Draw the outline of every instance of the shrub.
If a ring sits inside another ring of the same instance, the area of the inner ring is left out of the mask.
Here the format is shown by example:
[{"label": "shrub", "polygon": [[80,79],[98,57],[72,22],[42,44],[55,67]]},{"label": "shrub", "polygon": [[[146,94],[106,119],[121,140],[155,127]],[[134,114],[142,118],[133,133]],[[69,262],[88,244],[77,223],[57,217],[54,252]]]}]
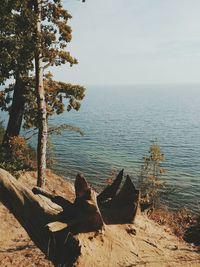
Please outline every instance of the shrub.
[{"label": "shrub", "polygon": [[164,160],[164,156],[156,142],[153,142],[150,146],[149,151],[149,155],[143,157],[144,162],[141,168],[138,178],[138,185],[141,192],[141,202],[145,204],[150,203],[154,206],[159,203],[160,199],[159,198],[159,189],[160,189],[164,186],[164,182],[160,179],[163,174],[165,171],[165,169],[161,167],[161,162],[165,161]]},{"label": "shrub", "polygon": [[35,151],[31,146],[27,144],[27,142],[25,138],[21,136],[16,136],[11,138],[9,143],[11,148],[11,162],[15,165],[17,169],[21,170],[26,169],[36,169],[36,163],[35,158],[36,160],[36,155]]},{"label": "shrub", "polygon": [[161,225],[164,225],[168,227],[172,233],[190,243],[194,243],[195,245],[200,246],[200,212],[195,214],[184,208],[175,211],[171,210],[165,205],[160,201],[160,195],[163,194],[168,195],[176,190],[164,187],[164,183],[161,179],[161,177],[165,171],[161,166],[161,164],[164,160],[164,154],[162,154],[160,148],[155,141],[150,145],[149,154],[143,158],[144,162],[141,168],[140,173],[138,177],[138,185],[140,189],[141,193],[141,210],[147,209],[147,213],[148,217],[156,222]]},{"label": "shrub", "polygon": [[[25,138],[21,136],[17,136],[10,138],[10,139],[8,148],[4,148],[1,144],[0,147],[0,167],[10,172],[16,176],[18,176],[20,171],[27,170],[32,170],[36,169],[36,154],[34,149],[29,145],[27,143]],[[2,143],[3,138],[5,131],[4,127],[3,126],[3,122],[0,122],[0,143]]]}]

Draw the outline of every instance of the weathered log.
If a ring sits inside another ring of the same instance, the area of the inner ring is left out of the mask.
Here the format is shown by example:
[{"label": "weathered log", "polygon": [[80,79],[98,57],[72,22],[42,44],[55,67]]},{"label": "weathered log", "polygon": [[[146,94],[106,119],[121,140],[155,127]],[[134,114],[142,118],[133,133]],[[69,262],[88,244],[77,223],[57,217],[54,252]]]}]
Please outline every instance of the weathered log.
[{"label": "weathered log", "polygon": [[136,214],[139,198],[139,191],[135,188],[129,176],[117,194],[117,192],[122,181],[123,171],[121,171],[107,192],[97,203],[96,193],[91,189],[83,176],[77,175],[75,182],[75,191],[76,197],[73,203],[63,197],[54,195],[38,187],[34,187],[32,191],[28,189],[18,181],[14,177],[4,170],[0,169],[0,200],[15,216],[20,223],[26,230],[30,237],[46,256],[53,262],[55,266],[72,266],[80,254],[80,247],[79,242],[76,237],[76,233],[95,231],[103,229],[105,223],[129,223],[133,221]]},{"label": "weathered log", "polygon": [[[96,192],[93,191],[88,185],[84,177],[78,174],[75,181],[75,188],[76,198],[74,202],[75,209],[76,208],[79,212],[78,223],[76,224],[76,228],[75,232],[95,231],[103,228],[104,224],[99,208],[98,208]],[[74,223],[73,226],[74,228]]]},{"label": "weathered log", "polygon": [[104,221],[108,224],[128,223],[132,223],[134,220],[137,212],[139,200],[139,190],[136,189],[129,176],[127,175],[125,182],[117,195],[110,199],[110,198],[103,202],[98,202]]},{"label": "weathered log", "polygon": [[97,201],[100,202],[108,200],[109,198],[113,198],[116,194],[119,189],[120,186],[123,178],[123,172],[124,170],[122,169],[117,176],[111,185],[108,185],[97,197]]},{"label": "weathered log", "polygon": [[61,231],[55,232],[51,232],[46,226],[49,222],[58,221],[63,210],[61,207],[52,202],[48,198],[38,195],[34,195],[31,190],[28,189],[24,186],[11,175],[3,169],[0,169],[0,201],[13,213],[16,218],[25,229],[31,238],[34,242],[49,259],[57,266],[59,265],[62,266],[66,263],[66,266],[71,266],[76,259],[80,253],[80,248],[78,240],[72,235],[70,231],[66,228]]}]

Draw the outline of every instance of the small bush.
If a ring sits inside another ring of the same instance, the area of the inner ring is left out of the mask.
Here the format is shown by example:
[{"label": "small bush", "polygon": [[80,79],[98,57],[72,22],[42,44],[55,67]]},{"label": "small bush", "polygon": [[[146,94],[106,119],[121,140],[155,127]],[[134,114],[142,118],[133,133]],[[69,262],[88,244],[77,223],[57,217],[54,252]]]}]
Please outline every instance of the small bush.
[{"label": "small bush", "polygon": [[160,148],[155,141],[150,146],[149,151],[149,155],[143,157],[144,162],[141,168],[140,172],[138,176],[138,186],[140,190],[141,194],[141,201],[144,205],[152,203],[153,206],[160,204],[159,191],[163,186],[164,188],[164,183],[161,179],[161,176],[165,173],[165,169],[161,167],[161,162],[165,161],[164,160],[164,154],[162,154]]},{"label": "small bush", "polygon": [[[11,138],[10,137],[9,146],[10,147],[5,148],[1,145],[0,146],[0,168],[6,169],[6,170],[10,172],[16,176],[18,176],[20,171],[27,170],[35,170],[36,168],[36,154],[34,149],[29,145],[27,143],[24,137],[20,136],[16,136]],[[5,133],[5,130],[1,121],[0,124],[0,143],[2,143],[3,138]]]},{"label": "small bush", "polygon": [[36,160],[36,155],[35,151],[31,146],[27,144],[27,142],[24,137],[20,136],[15,136],[10,139],[10,145],[12,154],[11,155],[11,162],[19,169],[36,169],[36,163],[35,158]]}]

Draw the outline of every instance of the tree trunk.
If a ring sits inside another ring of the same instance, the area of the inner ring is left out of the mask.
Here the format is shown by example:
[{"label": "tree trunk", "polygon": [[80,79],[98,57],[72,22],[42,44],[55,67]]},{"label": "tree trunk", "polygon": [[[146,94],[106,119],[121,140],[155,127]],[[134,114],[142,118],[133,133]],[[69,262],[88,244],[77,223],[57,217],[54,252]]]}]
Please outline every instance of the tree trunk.
[{"label": "tree trunk", "polygon": [[9,115],[9,118],[6,131],[4,136],[3,143],[3,147],[8,148],[9,146],[9,141],[11,137],[19,135],[22,123],[23,115],[24,111],[25,99],[24,95],[25,91],[25,86],[23,81],[18,72],[16,79],[13,96],[12,105]]},{"label": "tree trunk", "polygon": [[38,135],[37,155],[38,175],[37,184],[40,188],[45,186],[46,172],[46,158],[47,136],[48,129],[47,122],[47,114],[46,107],[45,94],[43,82],[43,68],[42,64],[41,43],[41,15],[42,5],[41,0],[37,0],[35,6],[35,10],[37,17],[36,33],[37,39],[37,45],[35,53],[35,62],[36,84],[36,88],[38,107],[38,126],[39,124]]}]

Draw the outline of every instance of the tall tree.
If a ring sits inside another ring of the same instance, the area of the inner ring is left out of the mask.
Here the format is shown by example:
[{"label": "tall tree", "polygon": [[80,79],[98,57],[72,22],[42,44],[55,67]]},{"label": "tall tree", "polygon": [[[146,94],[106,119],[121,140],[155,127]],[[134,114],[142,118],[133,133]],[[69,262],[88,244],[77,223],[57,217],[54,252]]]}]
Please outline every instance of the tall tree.
[{"label": "tall tree", "polygon": [[[10,116],[12,130],[10,126],[7,135],[18,135],[21,127],[21,123],[22,119],[17,119],[18,114],[22,114],[27,117],[26,115],[27,101],[27,94],[30,100],[30,91],[32,94],[33,80],[35,78],[30,76],[30,72],[34,67],[33,62],[36,43],[35,29],[36,19],[33,9],[34,9],[35,0],[21,0],[12,0],[8,1],[4,1],[0,7],[0,45],[2,49],[0,51],[0,85],[5,84],[5,80],[10,81],[10,78],[14,78],[16,82],[10,85],[0,92],[0,105],[1,109],[10,113],[13,110],[19,110],[22,112],[13,112],[14,116]],[[42,34],[41,38],[42,44],[41,51],[43,60],[46,64],[45,69],[49,66],[57,66],[69,62],[71,66],[78,63],[76,59],[71,56],[70,53],[65,50],[67,43],[71,41],[71,29],[68,24],[68,20],[72,17],[66,10],[62,8],[61,1],[55,0],[47,0],[42,7]],[[75,99],[81,100],[84,89],[82,89],[76,85],[62,83],[63,88],[69,89],[66,98],[70,97],[70,101],[72,104],[72,96]],[[56,89],[53,95],[57,92],[60,96],[60,85],[58,90],[58,83],[56,83]],[[16,99],[15,97],[14,90],[18,91]],[[25,126],[26,127],[31,124],[26,121]],[[24,105],[24,101],[14,101],[20,99],[25,101],[25,108]],[[51,86],[54,86],[52,79],[51,81]],[[64,91],[61,99],[65,97]],[[59,103],[59,107],[61,101],[55,101]],[[51,87],[51,94],[53,90]],[[53,105],[56,106],[54,101]],[[45,92],[47,91],[45,87]]]},{"label": "tall tree", "polygon": [[[0,94],[2,99],[5,95],[5,101],[0,102],[3,108],[7,103],[7,109],[10,114],[7,128],[4,139],[4,144],[7,144],[10,137],[18,135],[20,130],[22,121],[24,104],[25,81],[28,75],[28,71],[33,69],[33,65],[32,61],[33,57],[33,45],[31,32],[33,27],[33,14],[30,8],[30,1],[18,1],[2,1],[0,8],[0,44],[1,48],[0,55],[0,84],[4,84],[5,81],[11,78],[15,78],[15,84],[5,90],[4,94]],[[12,105],[8,105],[8,104],[12,97]]]},{"label": "tall tree", "polygon": [[[59,113],[63,112],[64,98],[69,98],[68,111],[72,108],[78,109],[80,105],[79,101],[84,97],[84,88],[80,86],[56,82],[48,78],[46,83],[47,87],[44,92],[41,85],[42,70],[41,63],[45,69],[49,66],[57,66],[69,62],[71,66],[78,63],[76,59],[71,56],[69,52],[66,51],[67,43],[71,41],[71,29],[67,23],[71,16],[62,6],[60,0],[51,0],[38,2],[37,0],[23,1],[14,0],[5,2],[0,9],[1,14],[5,14],[5,17],[9,19],[6,30],[0,26],[1,32],[3,39],[2,47],[4,48],[0,53],[0,59],[4,58],[4,63],[0,65],[0,82],[3,83],[12,76],[16,80],[15,85],[10,86],[0,93],[0,105],[3,110],[12,111],[16,110],[17,101],[15,99],[16,91],[18,92],[16,99],[24,99],[19,103],[24,119],[24,127],[29,128],[36,126],[39,130],[39,134],[41,137],[41,123],[38,123],[35,114],[36,109],[34,100],[36,96],[36,92],[33,89],[36,82],[40,76],[40,85],[38,82],[36,87],[42,89],[37,91],[37,98],[40,106],[40,118],[44,117],[41,121],[43,122],[45,117],[51,115],[55,112]],[[17,113],[13,112],[16,116],[10,116],[11,123],[14,134],[18,135],[22,120],[16,120]],[[38,13],[36,7],[41,4],[41,30],[38,35]],[[16,75],[17,71],[22,79],[24,87],[20,87],[20,90],[16,90],[16,86],[17,82]],[[33,58],[36,57],[36,79],[29,74],[33,67]],[[17,52],[10,61],[10,56],[19,46],[23,54],[26,51],[27,58]],[[9,39],[10,36],[12,40],[9,52],[5,44]],[[47,105],[47,116],[45,114],[44,108],[46,97]],[[25,18],[28,31],[24,33],[24,24]],[[16,23],[21,20],[17,32]],[[41,92],[45,93],[45,98],[38,93]],[[26,41],[27,35],[29,38],[29,45]],[[7,138],[11,133],[7,131]],[[40,40],[40,45],[38,48],[38,40]],[[50,92],[50,97],[48,94],[48,89]],[[43,123],[43,128],[47,127]],[[23,64],[20,63],[23,58]],[[17,126],[16,121],[19,122]]]},{"label": "tall tree", "polygon": [[47,133],[48,129],[47,122],[47,112],[46,107],[45,94],[43,80],[43,64],[41,48],[42,44],[41,40],[42,32],[41,22],[42,20],[42,1],[40,0],[36,0],[35,7],[35,11],[37,19],[36,26],[36,42],[37,42],[35,50],[35,72],[36,86],[36,90],[38,109],[38,123],[39,127],[38,132],[37,157],[38,174],[37,185],[41,187],[45,187],[46,173],[46,157],[47,137]]}]

